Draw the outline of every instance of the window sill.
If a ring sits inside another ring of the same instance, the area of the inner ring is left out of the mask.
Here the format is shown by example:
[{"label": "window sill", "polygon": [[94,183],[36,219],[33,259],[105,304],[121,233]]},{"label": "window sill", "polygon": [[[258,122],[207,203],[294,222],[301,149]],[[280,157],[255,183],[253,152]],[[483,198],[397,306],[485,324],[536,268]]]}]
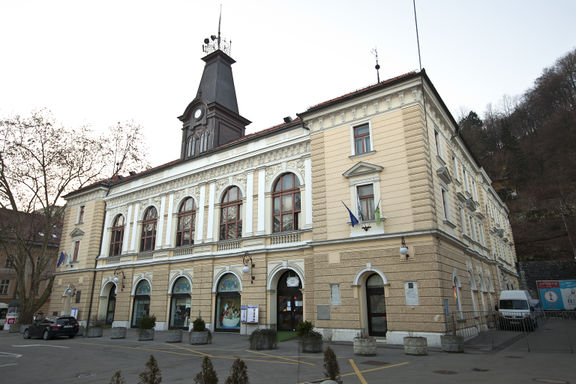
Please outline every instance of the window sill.
[{"label": "window sill", "polygon": [[376,151],[374,150],[366,152],[359,154],[354,154],[349,156],[350,159],[354,158],[366,156],[371,155],[376,153]]},{"label": "window sill", "polygon": [[446,219],[443,220],[444,224],[445,224],[452,228],[452,229],[456,228],[456,224],[452,223],[450,220]]},{"label": "window sill", "polygon": [[437,160],[444,166],[446,165],[446,163],[443,159],[443,158],[438,155],[436,155]]}]

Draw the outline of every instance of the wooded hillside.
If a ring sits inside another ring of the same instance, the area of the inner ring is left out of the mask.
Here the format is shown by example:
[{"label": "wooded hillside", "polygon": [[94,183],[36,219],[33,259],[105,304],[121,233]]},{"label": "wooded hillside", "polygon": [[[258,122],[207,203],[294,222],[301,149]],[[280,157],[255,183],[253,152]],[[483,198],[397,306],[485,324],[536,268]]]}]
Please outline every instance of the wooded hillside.
[{"label": "wooded hillside", "polygon": [[544,71],[531,88],[517,99],[504,98],[501,106],[497,111],[488,108],[482,120],[474,111],[459,120],[460,133],[476,158],[492,178],[495,187],[510,209],[510,216],[519,261],[573,259],[576,255],[576,51],[573,50]]}]

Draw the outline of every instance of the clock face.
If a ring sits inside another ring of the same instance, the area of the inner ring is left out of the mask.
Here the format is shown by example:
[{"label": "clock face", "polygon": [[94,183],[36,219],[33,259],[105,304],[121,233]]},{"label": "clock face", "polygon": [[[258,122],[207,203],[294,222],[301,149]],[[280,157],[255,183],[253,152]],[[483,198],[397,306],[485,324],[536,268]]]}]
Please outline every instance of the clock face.
[{"label": "clock face", "polygon": [[203,112],[202,108],[200,107],[199,107],[195,109],[193,115],[195,119],[199,119],[202,116]]}]

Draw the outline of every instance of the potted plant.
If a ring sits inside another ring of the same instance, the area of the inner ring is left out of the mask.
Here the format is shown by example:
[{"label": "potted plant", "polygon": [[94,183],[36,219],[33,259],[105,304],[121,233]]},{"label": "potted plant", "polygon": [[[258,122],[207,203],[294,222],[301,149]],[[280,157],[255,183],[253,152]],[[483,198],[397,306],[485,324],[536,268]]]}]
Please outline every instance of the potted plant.
[{"label": "potted plant", "polygon": [[323,343],[323,339],[322,334],[313,330],[313,325],[310,321],[305,321],[297,325],[297,333],[300,339],[300,344],[301,352],[316,353],[322,352]]},{"label": "potted plant", "polygon": [[139,324],[139,334],[138,341],[148,341],[154,339],[154,328],[156,324],[156,318],[153,314],[152,316],[146,315],[140,319]]},{"label": "potted plant", "polygon": [[327,347],[324,353],[324,376],[333,382],[342,383],[342,380],[340,376],[340,370],[336,355],[330,347]]},{"label": "potted plant", "polygon": [[266,350],[275,349],[277,346],[277,332],[272,329],[257,329],[251,333],[249,337],[250,345],[250,349],[255,350]]},{"label": "potted plant", "polygon": [[103,328],[106,322],[102,319],[98,319],[95,315],[89,323],[86,329],[86,337],[92,338],[97,337],[102,337],[103,335]]},{"label": "potted plant", "polygon": [[358,355],[367,356],[372,356],[376,355],[377,351],[377,345],[376,340],[374,337],[366,335],[364,331],[362,331],[358,336],[354,338],[353,344],[353,348],[354,354]]},{"label": "potted plant", "polygon": [[205,321],[198,317],[193,321],[193,325],[192,329],[189,334],[189,340],[190,344],[195,345],[206,344],[210,344],[212,339],[211,335],[210,330],[207,329],[205,325]]}]

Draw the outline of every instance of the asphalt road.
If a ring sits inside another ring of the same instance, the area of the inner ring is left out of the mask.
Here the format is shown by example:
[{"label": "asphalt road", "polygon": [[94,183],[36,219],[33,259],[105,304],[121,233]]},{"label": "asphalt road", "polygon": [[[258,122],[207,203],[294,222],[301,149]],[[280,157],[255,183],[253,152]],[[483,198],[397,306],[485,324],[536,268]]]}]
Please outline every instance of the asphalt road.
[{"label": "asphalt road", "polygon": [[[323,354],[299,354],[296,340],[281,342],[278,349],[270,351],[249,351],[248,337],[235,334],[216,334],[211,345],[195,346],[185,342],[173,344],[165,343],[163,332],[157,332],[154,341],[139,342],[135,330],[129,330],[126,339],[111,340],[106,332],[102,338],[88,338],[60,339],[45,341],[41,339],[24,340],[19,334],[0,332],[0,382],[4,384],[31,383],[108,383],[116,370],[120,370],[127,384],[137,383],[150,355],[154,355],[158,362],[164,383],[192,383],[204,356],[210,356],[221,383],[225,381],[234,359],[241,358],[247,365],[251,384],[273,382],[277,384],[314,382],[323,379]],[[522,335],[511,332],[488,333],[477,339],[467,342],[464,353],[452,354],[430,347],[428,356],[407,356],[401,347],[381,345],[375,357],[354,356],[351,343],[325,343],[335,351],[344,383],[541,383],[576,383],[576,320],[557,320],[551,319],[534,333]]]}]

